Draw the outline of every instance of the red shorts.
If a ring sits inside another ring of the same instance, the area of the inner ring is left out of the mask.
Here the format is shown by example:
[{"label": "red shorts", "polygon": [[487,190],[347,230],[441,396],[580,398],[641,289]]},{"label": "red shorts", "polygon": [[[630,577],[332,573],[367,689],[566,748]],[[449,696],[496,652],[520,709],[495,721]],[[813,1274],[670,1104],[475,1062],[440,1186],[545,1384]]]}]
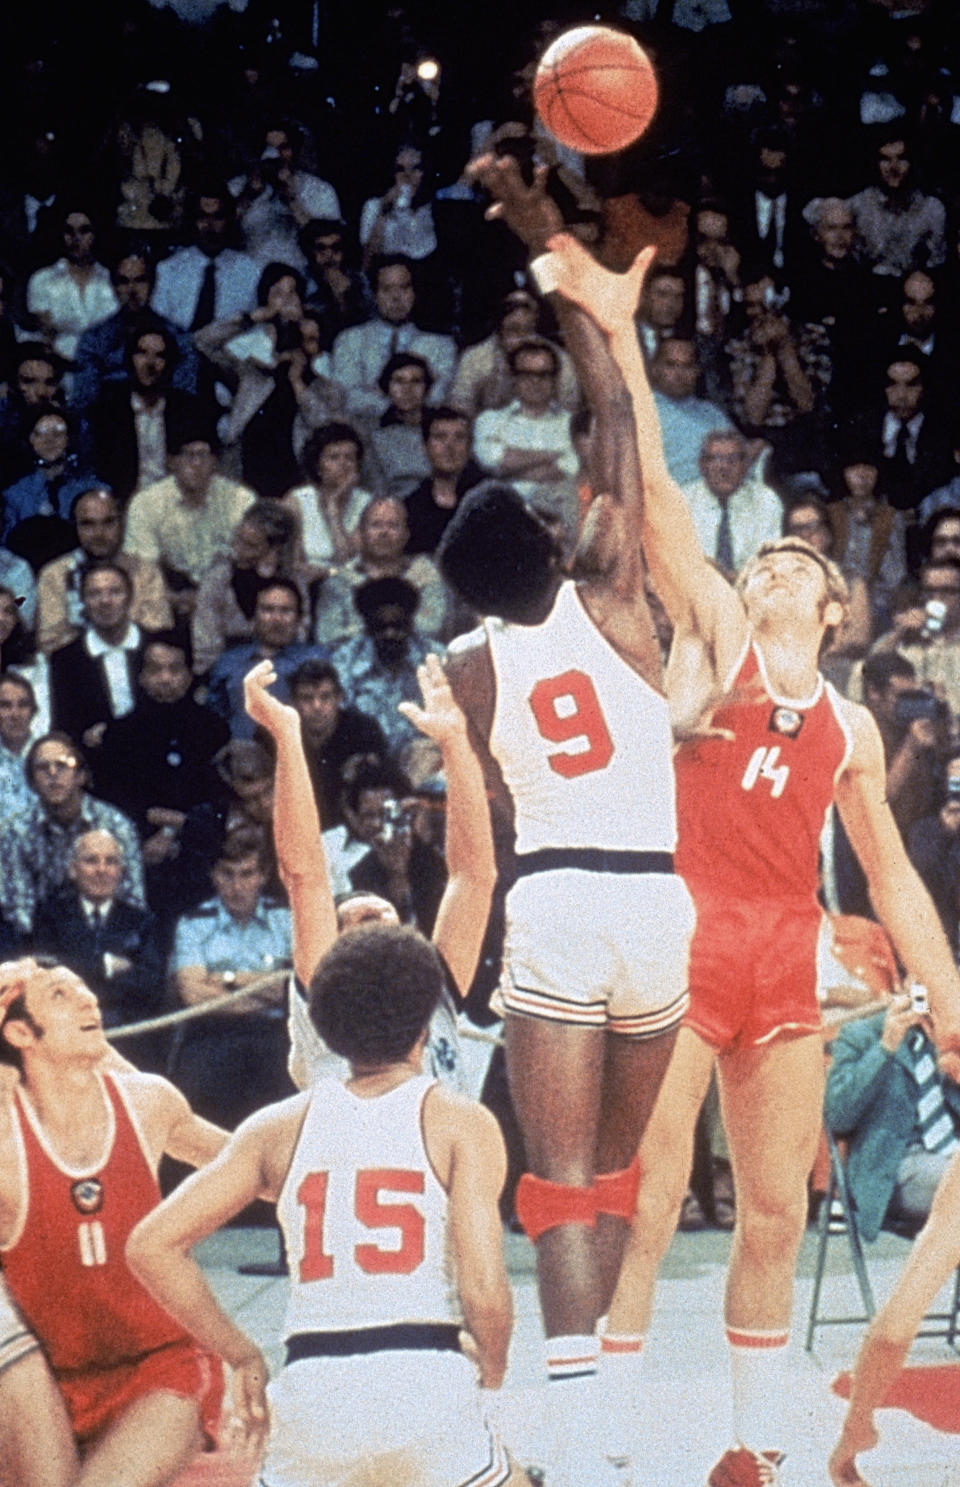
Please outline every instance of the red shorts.
[{"label": "red shorts", "polygon": [[820,906],[805,899],[766,899],[742,900],[692,889],[698,920],[690,951],[690,1005],[684,1022],[717,1049],[759,1046],[782,1034],[819,1031],[821,1019],[817,990],[817,948],[823,917]]},{"label": "red shorts", "polygon": [[201,1427],[210,1446],[216,1445],[224,1392],[224,1371],[221,1359],[190,1341],[171,1343],[137,1359],[108,1368],[59,1374],[57,1380],[64,1397],[74,1434],[80,1443],[98,1435],[111,1424],[136,1400],[158,1391],[168,1392],[197,1402]]}]

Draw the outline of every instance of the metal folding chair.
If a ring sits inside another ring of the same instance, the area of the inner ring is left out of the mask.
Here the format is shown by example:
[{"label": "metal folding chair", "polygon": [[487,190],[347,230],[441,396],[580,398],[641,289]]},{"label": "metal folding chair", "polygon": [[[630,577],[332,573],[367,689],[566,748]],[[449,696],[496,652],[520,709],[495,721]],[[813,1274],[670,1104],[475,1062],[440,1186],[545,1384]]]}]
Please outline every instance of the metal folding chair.
[{"label": "metal folding chair", "polygon": [[[820,1327],[870,1323],[877,1310],[867,1268],[863,1242],[857,1225],[856,1210],[847,1179],[843,1157],[835,1138],[825,1129],[824,1134],[829,1156],[829,1178],[818,1216],[817,1229],[818,1236],[814,1280],[805,1343],[806,1351],[812,1350],[816,1332]],[[820,1310],[828,1246],[831,1236],[842,1234],[846,1237],[864,1311],[856,1315],[828,1315]],[[945,1338],[950,1346],[957,1347],[960,1340],[960,1266],[954,1280],[951,1306],[948,1311],[927,1313],[917,1337]],[[922,1225],[890,1220],[884,1222],[883,1229],[911,1242]]]}]

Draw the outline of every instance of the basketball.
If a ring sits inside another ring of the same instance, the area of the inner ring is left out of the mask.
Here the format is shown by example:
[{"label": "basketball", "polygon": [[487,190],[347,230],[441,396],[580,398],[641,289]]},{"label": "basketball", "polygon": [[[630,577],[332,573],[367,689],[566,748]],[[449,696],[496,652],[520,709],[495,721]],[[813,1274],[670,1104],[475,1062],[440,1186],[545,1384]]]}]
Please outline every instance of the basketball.
[{"label": "basketball", "polygon": [[551,44],[539,62],[533,85],[534,105],[545,126],[559,142],[582,153],[596,155],[616,152],[633,143],[645,130],[657,109],[658,91],[656,77],[647,55],[630,35],[608,27],[591,25],[569,29]]}]

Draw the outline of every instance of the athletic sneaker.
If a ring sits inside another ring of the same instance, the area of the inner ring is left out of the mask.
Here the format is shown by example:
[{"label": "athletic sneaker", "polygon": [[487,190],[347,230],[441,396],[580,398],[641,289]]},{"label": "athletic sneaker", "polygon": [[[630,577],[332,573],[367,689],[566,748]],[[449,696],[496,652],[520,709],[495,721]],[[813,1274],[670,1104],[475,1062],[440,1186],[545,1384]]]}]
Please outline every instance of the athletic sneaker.
[{"label": "athletic sneaker", "polygon": [[745,1446],[727,1450],[711,1471],[707,1480],[707,1487],[776,1487],[781,1478],[777,1469],[784,1459],[784,1453],[776,1450],[756,1453]]}]

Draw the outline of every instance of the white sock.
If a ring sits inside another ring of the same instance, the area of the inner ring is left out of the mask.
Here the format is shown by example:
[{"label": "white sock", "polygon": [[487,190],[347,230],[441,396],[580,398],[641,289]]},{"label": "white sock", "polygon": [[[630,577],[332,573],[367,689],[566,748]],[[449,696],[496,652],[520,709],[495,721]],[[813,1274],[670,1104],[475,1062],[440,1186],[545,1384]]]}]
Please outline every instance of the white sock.
[{"label": "white sock", "polygon": [[569,1335],[546,1339],[545,1349],[548,1377],[548,1405],[551,1441],[551,1459],[547,1464],[549,1481],[559,1487],[586,1487],[596,1479],[595,1463],[599,1454],[598,1427],[601,1404],[598,1376],[599,1339],[592,1335]]},{"label": "white sock", "polygon": [[636,1455],[640,1431],[641,1398],[640,1393],[642,1356],[645,1339],[641,1334],[613,1334],[605,1331],[602,1336],[599,1373],[600,1393],[604,1402],[603,1435],[605,1450],[608,1456],[615,1459],[631,1458]]},{"label": "white sock", "polygon": [[726,1330],[731,1367],[734,1435],[738,1441],[757,1453],[780,1448],[783,1434],[783,1417],[789,1396],[786,1372],[788,1333],[785,1329],[746,1329],[727,1326]]}]

